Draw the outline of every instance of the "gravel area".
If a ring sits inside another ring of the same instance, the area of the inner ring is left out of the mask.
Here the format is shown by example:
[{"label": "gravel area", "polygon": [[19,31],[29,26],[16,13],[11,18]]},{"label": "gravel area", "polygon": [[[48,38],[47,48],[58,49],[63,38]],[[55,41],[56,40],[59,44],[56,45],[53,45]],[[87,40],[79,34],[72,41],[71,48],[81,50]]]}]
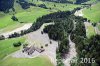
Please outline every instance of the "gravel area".
[{"label": "gravel area", "polygon": [[81,10],[77,10],[74,15],[77,16],[83,16],[82,9]]}]

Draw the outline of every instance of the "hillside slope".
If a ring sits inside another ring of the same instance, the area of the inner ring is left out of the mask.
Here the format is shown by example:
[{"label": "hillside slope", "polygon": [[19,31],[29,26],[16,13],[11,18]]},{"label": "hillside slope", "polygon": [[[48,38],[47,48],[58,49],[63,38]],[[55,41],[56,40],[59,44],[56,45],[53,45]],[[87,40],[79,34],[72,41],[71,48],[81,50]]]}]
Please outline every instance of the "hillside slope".
[{"label": "hillside slope", "polygon": [[[0,34],[2,32],[9,31],[13,30],[24,25],[26,23],[30,23],[31,22],[32,23],[36,21],[36,19],[44,15],[58,11],[60,11],[73,10],[75,8],[80,6],[81,5],[69,4],[70,3],[66,4],[59,3],[49,2],[45,2],[38,0],[39,1],[36,0],[32,1],[32,0],[14,0],[13,4],[12,2],[13,6],[9,8],[8,9],[3,11],[4,10],[0,10]],[[6,0],[0,0],[0,3],[1,1],[3,6],[4,4],[3,8],[6,9],[6,7],[10,5],[11,4],[10,1],[7,1],[7,3],[10,3],[6,5],[5,5],[5,1]],[[14,16],[18,19],[18,21],[14,21],[11,19],[13,15]],[[25,7],[28,6],[26,7],[28,8],[23,8]],[[23,5],[22,3],[24,1]],[[2,13],[5,12],[7,13]],[[24,6],[25,4],[26,6]]]}]

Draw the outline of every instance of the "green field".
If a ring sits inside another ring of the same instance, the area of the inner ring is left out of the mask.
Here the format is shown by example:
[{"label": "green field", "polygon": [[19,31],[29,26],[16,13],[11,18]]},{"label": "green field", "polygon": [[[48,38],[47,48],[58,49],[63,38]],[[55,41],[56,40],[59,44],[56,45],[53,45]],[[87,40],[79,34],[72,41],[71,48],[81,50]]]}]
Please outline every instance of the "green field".
[{"label": "green field", "polygon": [[88,25],[86,34],[88,38],[89,38],[94,35],[96,35],[95,30],[93,26],[89,26]]},{"label": "green field", "polygon": [[0,61],[6,56],[15,51],[19,49],[19,46],[18,48],[14,47],[13,48],[13,43],[18,42],[19,42],[19,41],[23,43],[24,41],[25,43],[25,38],[23,37],[21,38],[16,38],[3,40],[0,41]]},{"label": "green field", "polygon": [[43,15],[51,13],[48,9],[45,9],[37,7],[30,7],[27,11],[16,14],[16,17],[20,20],[18,21],[27,23],[28,22],[32,22],[32,23],[36,21],[36,19],[42,16]]},{"label": "green field", "polygon": [[43,56],[38,56],[40,57],[32,58],[15,58],[9,57],[6,59],[0,62],[0,66],[54,66],[50,61],[48,58],[49,57]]},{"label": "green field", "polygon": [[98,2],[98,3],[92,6],[90,7],[92,8],[87,8],[83,10],[84,17],[88,18],[88,19],[92,21],[90,22],[96,22],[94,23],[99,22],[100,22],[100,9],[99,5],[100,7],[100,2]]}]

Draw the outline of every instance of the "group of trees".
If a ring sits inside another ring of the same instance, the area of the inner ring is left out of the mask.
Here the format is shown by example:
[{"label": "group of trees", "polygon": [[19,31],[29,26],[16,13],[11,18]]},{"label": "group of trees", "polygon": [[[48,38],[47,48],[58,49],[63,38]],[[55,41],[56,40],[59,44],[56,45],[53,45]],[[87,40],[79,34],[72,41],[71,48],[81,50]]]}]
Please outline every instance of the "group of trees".
[{"label": "group of trees", "polygon": [[[20,32],[15,32],[11,34],[7,37],[7,38],[11,39],[9,38],[14,38],[22,36],[30,32],[26,32],[29,30],[23,30]],[[6,39],[5,36],[1,35],[0,36],[0,40],[2,40]]]},{"label": "group of trees", "polygon": [[9,35],[8,39],[9,38],[14,38],[22,36],[32,31],[28,30],[22,30],[22,31],[17,33],[17,32],[12,33],[14,34]]},{"label": "group of trees", "polygon": [[45,4],[41,4],[37,6],[43,8],[48,9],[46,5]]},{"label": "group of trees", "polygon": [[13,15],[11,18],[13,21],[18,21],[18,18],[17,17]]},{"label": "group of trees", "polygon": [[49,38],[55,40],[59,40],[63,39],[64,30],[62,30],[62,28],[56,26],[58,25],[54,26],[56,25],[50,25],[46,27],[43,31],[46,33],[48,33]]},{"label": "group of trees", "polygon": [[14,32],[13,34],[9,35],[8,39],[9,38],[13,38],[18,37],[21,35],[18,33]]},{"label": "group of trees", "polygon": [[2,11],[6,13],[9,12],[9,9],[13,9],[14,4],[14,0],[0,0],[0,11]]},{"label": "group of trees", "polygon": [[15,47],[17,47],[21,46],[22,43],[20,42],[15,42],[17,43],[13,43],[14,48]]}]

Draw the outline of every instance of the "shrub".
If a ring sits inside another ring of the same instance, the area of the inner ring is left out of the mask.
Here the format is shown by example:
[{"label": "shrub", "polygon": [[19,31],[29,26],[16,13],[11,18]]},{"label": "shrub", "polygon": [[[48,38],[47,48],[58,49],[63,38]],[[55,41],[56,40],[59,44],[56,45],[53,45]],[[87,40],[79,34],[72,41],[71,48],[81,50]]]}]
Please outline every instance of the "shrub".
[{"label": "shrub", "polygon": [[0,40],[4,40],[5,38],[2,34],[0,37]]},{"label": "shrub", "polygon": [[17,47],[21,46],[21,42],[16,42],[18,43],[13,43],[13,46],[16,47]]},{"label": "shrub", "polygon": [[16,16],[12,16],[11,20],[12,19],[14,21],[18,21],[17,17]]}]

